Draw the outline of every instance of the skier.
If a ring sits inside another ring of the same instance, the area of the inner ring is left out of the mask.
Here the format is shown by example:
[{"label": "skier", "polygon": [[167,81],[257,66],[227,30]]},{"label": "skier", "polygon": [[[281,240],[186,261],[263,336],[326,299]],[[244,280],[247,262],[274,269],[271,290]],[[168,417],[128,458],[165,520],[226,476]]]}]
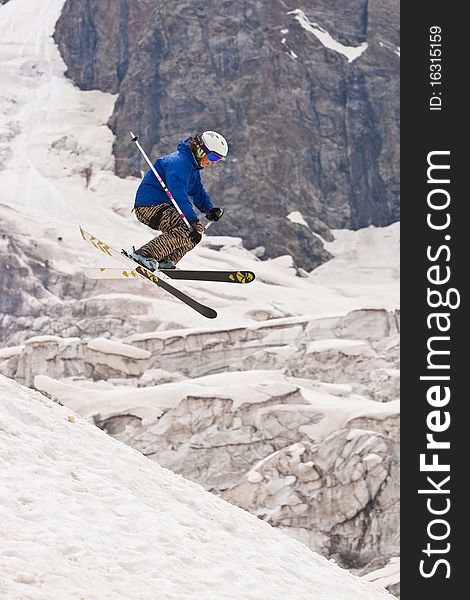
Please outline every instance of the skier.
[{"label": "skier", "polygon": [[154,238],[137,250],[134,247],[126,254],[150,270],[163,269],[174,269],[177,262],[201,241],[204,227],[196,215],[193,204],[212,221],[217,221],[223,216],[223,210],[214,206],[201,181],[200,170],[226,157],[228,153],[228,143],[222,135],[213,131],[207,131],[179,142],[175,152],[157,159],[154,166],[192,228],[190,230],[170,200],[162,185],[151,170],[147,172],[137,189],[134,208],[137,219],[154,230],[159,230],[163,233]]}]

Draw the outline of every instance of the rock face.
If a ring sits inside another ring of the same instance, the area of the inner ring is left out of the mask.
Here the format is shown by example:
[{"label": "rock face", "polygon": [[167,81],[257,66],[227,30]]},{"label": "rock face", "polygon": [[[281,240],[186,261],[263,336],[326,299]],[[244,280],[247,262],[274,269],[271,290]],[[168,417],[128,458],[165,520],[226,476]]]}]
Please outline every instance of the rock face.
[{"label": "rock face", "polygon": [[187,332],[161,332],[132,335],[127,340],[151,353],[149,367],[176,370],[189,377],[240,370],[267,369],[283,369],[288,375],[309,379],[319,379],[328,383],[346,383],[354,381],[358,391],[364,392],[375,400],[386,402],[399,397],[399,313],[382,310],[357,310],[343,317],[320,318],[296,317],[277,319],[255,326],[211,331],[207,333]]},{"label": "rock face", "polygon": [[347,428],[331,434],[318,444],[298,443],[285,447],[259,462],[240,482],[224,493],[223,497],[290,533],[324,555],[332,556],[352,568],[365,565],[377,556],[394,556],[398,541],[396,530],[398,523],[398,441],[381,434],[371,434],[370,430]]},{"label": "rock face", "polygon": [[[114,147],[118,175],[138,174],[147,167],[129,140],[129,128],[138,133],[149,155],[154,157],[174,150],[177,140],[203,129],[218,129],[228,136],[231,153],[225,163],[202,176],[216,204],[223,205],[228,215],[218,225],[218,232],[242,236],[248,249],[263,246],[267,257],[290,253],[300,267],[311,270],[329,258],[316,234],[328,239],[332,228],[360,228],[370,224],[385,225],[398,220],[398,172],[399,4],[394,0],[373,3],[366,0],[318,1],[304,13],[294,3],[277,0],[267,3],[256,0],[247,5],[209,0],[201,5],[185,0],[106,0],[67,0],[55,30],[55,38],[68,68],[67,73],[83,90],[97,89],[119,94],[109,123],[116,136]],[[286,219],[291,212],[299,210],[308,226]]]}]

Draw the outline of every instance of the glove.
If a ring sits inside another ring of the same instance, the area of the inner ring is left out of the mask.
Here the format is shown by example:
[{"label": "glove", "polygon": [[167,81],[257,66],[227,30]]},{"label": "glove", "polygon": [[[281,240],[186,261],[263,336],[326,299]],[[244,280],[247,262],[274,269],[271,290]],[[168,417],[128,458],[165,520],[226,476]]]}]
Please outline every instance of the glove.
[{"label": "glove", "polygon": [[200,223],[198,219],[195,220],[189,223],[192,226],[193,230],[190,234],[190,237],[192,241],[196,244],[197,244],[201,241],[203,233],[204,233],[205,229],[202,223]]},{"label": "glove", "polygon": [[211,221],[217,221],[221,218],[224,213],[223,209],[216,207],[212,207],[206,215],[207,216],[205,217]]}]

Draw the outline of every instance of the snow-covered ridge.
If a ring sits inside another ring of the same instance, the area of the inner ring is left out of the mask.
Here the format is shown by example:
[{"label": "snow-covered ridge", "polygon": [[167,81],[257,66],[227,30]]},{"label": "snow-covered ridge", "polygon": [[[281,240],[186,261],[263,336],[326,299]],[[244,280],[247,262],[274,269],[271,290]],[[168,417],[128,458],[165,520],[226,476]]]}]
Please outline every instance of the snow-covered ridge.
[{"label": "snow-covered ridge", "polygon": [[8,600],[71,598],[80,595],[86,598],[156,600],[197,597],[212,600],[301,598],[307,600],[383,600],[392,597],[384,590],[350,574],[242,510],[204,491],[201,487],[173,474],[79,418],[70,411],[0,375],[0,441],[2,492],[0,499],[1,520],[0,587]]},{"label": "snow-covered ridge", "polygon": [[[348,381],[360,379],[373,397],[374,381],[382,372],[387,381],[398,377],[391,371],[396,368],[400,325],[398,312],[368,309],[343,315],[290,317],[257,323],[249,327],[229,327],[167,330],[130,335],[126,344],[101,339],[83,340],[77,337],[35,336],[26,340],[24,344],[0,350],[0,372],[26,385],[35,386],[35,376],[47,374],[52,377],[90,377],[95,380],[99,379],[141,377],[150,369],[164,369],[190,378],[231,371],[249,372],[254,369],[284,369],[296,376],[337,378]],[[383,402],[398,397],[398,390],[383,395],[378,389],[378,399]],[[351,373],[343,372],[344,361],[359,362]],[[322,357],[337,358],[330,364]]]}]

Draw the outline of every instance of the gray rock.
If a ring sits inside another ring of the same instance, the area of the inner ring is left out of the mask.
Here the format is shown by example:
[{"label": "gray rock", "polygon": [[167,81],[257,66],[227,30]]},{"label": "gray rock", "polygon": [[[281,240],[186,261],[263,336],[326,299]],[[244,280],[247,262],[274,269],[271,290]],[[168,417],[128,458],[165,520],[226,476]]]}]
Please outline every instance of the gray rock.
[{"label": "gray rock", "polygon": [[348,568],[363,566],[378,556],[390,558],[398,554],[399,498],[397,443],[392,443],[385,437],[369,431],[354,429],[346,429],[334,433],[319,444],[297,443],[286,447],[261,461],[237,484],[223,494],[224,498],[255,514],[303,541],[298,532],[304,530],[313,534],[308,537],[312,548],[325,555],[331,556]]}]

